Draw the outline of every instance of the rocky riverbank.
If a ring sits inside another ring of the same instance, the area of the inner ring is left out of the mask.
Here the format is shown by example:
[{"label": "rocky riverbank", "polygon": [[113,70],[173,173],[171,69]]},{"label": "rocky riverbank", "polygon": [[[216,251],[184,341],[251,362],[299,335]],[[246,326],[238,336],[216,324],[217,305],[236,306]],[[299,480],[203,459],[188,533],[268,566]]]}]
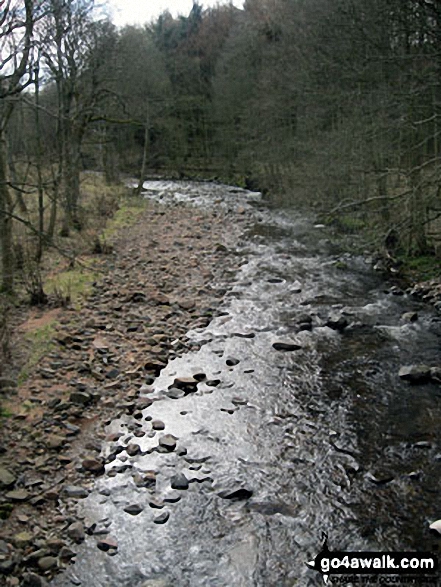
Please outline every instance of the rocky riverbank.
[{"label": "rocky riverbank", "polygon": [[38,587],[75,561],[76,547],[83,541],[88,528],[78,516],[77,502],[87,496],[95,478],[104,472],[104,461],[101,452],[102,442],[107,438],[103,428],[113,419],[124,414],[135,414],[146,406],[147,398],[140,399],[140,389],[149,384],[170,359],[181,355],[194,346],[185,336],[189,330],[209,323],[225,293],[225,286],[241,262],[234,253],[234,244],[247,222],[243,209],[223,208],[216,212],[175,205],[151,203],[137,224],[117,237],[112,254],[101,258],[102,278],[94,284],[93,293],[79,308],[43,309],[27,317],[19,327],[22,333],[32,326],[51,321],[54,331],[51,347],[22,385],[16,386],[14,381],[4,380],[2,394],[10,416],[2,419],[0,446],[0,581],[9,586]]}]

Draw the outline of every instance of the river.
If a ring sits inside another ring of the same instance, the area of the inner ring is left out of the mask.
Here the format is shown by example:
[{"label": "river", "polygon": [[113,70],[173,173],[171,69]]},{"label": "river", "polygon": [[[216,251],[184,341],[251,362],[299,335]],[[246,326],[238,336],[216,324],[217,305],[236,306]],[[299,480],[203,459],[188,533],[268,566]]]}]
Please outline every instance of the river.
[{"label": "river", "polygon": [[[121,451],[107,467],[121,472],[101,477],[81,507],[88,520],[117,538],[118,548],[105,552],[96,548],[97,535],[88,537],[78,554],[76,564],[52,582],[54,586],[82,585],[91,587],[285,587],[323,585],[323,578],[305,565],[319,553],[326,532],[331,550],[368,551],[439,549],[438,539],[429,532],[429,524],[441,517],[441,386],[431,383],[411,385],[397,376],[401,366],[415,364],[439,365],[441,322],[437,311],[405,293],[374,270],[366,257],[343,252],[327,228],[295,210],[268,208],[257,194],[210,183],[145,182],[146,197],[198,206],[243,207],[253,223],[236,248],[242,264],[228,290],[221,311],[207,327],[189,333],[196,350],[170,362],[147,392],[153,404],[145,410],[146,420],[123,419],[112,422],[107,432],[121,432],[120,445],[125,447],[138,427],[148,433],[138,441],[143,453],[129,459],[135,469],[126,468],[127,455]],[[152,489],[134,484],[134,469],[140,474],[156,471],[156,505]],[[156,451],[160,434],[174,435],[176,445]],[[166,431],[152,434],[152,422],[163,421]],[[123,511],[129,505],[141,506],[138,516]],[[171,489],[171,485],[186,484],[189,489]],[[111,443],[105,449],[109,455],[115,446]]]}]

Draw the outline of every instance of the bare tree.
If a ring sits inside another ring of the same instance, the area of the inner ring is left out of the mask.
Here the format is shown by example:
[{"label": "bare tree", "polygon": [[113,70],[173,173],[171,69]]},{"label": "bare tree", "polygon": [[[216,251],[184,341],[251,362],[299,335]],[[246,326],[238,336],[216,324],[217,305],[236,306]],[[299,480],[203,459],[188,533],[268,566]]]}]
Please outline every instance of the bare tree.
[{"label": "bare tree", "polygon": [[12,201],[8,168],[8,160],[6,134],[7,125],[13,110],[16,99],[27,86],[32,83],[31,66],[31,54],[34,20],[34,1],[28,0],[22,2],[10,0],[4,2],[0,14],[0,54],[3,56],[0,61],[0,238],[2,269],[2,288],[5,293],[12,293],[14,285],[14,261],[12,231]]}]

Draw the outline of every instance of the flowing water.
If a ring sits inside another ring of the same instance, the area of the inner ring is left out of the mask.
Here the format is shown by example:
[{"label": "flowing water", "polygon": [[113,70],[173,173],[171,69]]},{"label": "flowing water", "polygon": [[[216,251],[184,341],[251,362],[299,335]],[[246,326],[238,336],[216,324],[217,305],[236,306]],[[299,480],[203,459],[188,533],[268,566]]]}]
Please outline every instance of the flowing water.
[{"label": "flowing water", "polygon": [[[127,459],[124,450],[106,468],[121,471],[114,476],[103,476],[82,506],[85,517],[118,539],[118,552],[113,556],[96,548],[97,536],[90,536],[79,550],[76,564],[52,583],[57,586],[82,585],[89,587],[278,587],[323,585],[323,578],[304,564],[320,552],[323,532],[327,533],[331,550],[438,550],[438,539],[429,532],[429,523],[441,517],[441,387],[434,384],[411,385],[398,379],[399,366],[418,363],[439,364],[441,322],[435,311],[393,288],[361,256],[342,254],[330,239],[327,229],[295,211],[265,209],[258,194],[210,184],[150,182],[145,184],[146,196],[165,201],[183,201],[199,206],[243,207],[256,223],[243,237],[237,251],[243,262],[218,316],[207,327],[188,334],[200,348],[170,362],[153,384],[153,405],[144,411],[148,420],[123,419],[111,423],[109,432],[123,432],[119,445],[126,445],[137,427],[148,433],[138,441],[144,454]],[[153,489],[136,487],[133,472],[157,471],[156,494],[167,501],[161,510],[148,506]],[[176,400],[166,395],[176,378],[196,376],[200,383]],[[160,434],[171,434],[178,439],[176,451],[157,452]],[[170,490],[173,477],[182,472],[189,482],[188,490]],[[330,315],[347,321],[343,331],[327,326]],[[296,350],[275,350],[273,342],[294,342]],[[152,434],[151,419],[165,422],[165,431]],[[131,503],[145,508],[138,516],[123,511]],[[403,312],[418,311],[418,320],[411,322],[402,319]],[[169,521],[159,525],[156,518],[166,510]]]}]

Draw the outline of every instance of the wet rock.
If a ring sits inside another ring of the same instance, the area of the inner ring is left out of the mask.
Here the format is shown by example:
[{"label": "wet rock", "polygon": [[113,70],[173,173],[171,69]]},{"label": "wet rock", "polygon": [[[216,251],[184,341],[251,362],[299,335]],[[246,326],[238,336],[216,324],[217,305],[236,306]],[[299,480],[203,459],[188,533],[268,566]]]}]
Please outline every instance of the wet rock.
[{"label": "wet rock", "polygon": [[418,319],[418,313],[416,312],[405,312],[401,317],[401,318],[404,322],[408,322],[412,323],[417,321]]},{"label": "wet rock", "polygon": [[291,341],[285,340],[287,341],[277,341],[272,344],[273,348],[276,350],[280,351],[291,352],[299,350],[302,348],[300,344],[293,342],[295,341]]},{"label": "wet rock", "polygon": [[124,511],[129,514],[134,516],[138,515],[142,512],[144,508],[141,505],[137,504],[132,504],[125,507],[124,506]]},{"label": "wet rock", "polygon": [[0,488],[7,488],[13,486],[16,481],[16,479],[15,475],[11,473],[8,469],[1,467],[0,468]]},{"label": "wet rock", "polygon": [[135,443],[131,443],[126,447],[126,451],[129,456],[134,456],[138,455],[141,451],[141,449],[139,445]]},{"label": "wet rock", "polygon": [[330,315],[327,320],[324,325],[334,330],[339,332],[343,332],[347,327],[349,323],[346,317],[342,315],[337,314],[335,315]]},{"label": "wet rock", "polygon": [[419,441],[413,444],[414,448],[425,449],[430,449],[432,448],[432,444],[428,441]]},{"label": "wet rock", "polygon": [[187,490],[189,486],[189,482],[185,475],[183,473],[179,473],[172,477],[171,481],[171,485],[172,489],[179,490]]},{"label": "wet rock", "polygon": [[152,424],[152,429],[155,430],[160,431],[165,429],[165,423],[159,420],[153,420],[151,424]]},{"label": "wet rock", "polygon": [[165,395],[171,399],[179,399],[185,396],[185,392],[181,389],[179,389],[176,387],[171,387],[167,392],[166,390]]},{"label": "wet rock", "polygon": [[153,519],[155,520],[152,521],[156,524],[165,524],[168,520],[170,516],[169,512],[165,511]]},{"label": "wet rock", "polygon": [[177,443],[177,440],[173,435],[169,434],[161,437],[160,436],[159,442],[159,446],[164,449],[170,452],[174,451],[176,447]]},{"label": "wet rock", "polygon": [[113,537],[109,535],[107,536],[102,538],[98,540],[97,545],[97,547],[101,550],[105,552],[109,552],[114,551],[118,549],[118,545],[117,540]]},{"label": "wet rock", "polygon": [[63,488],[63,492],[67,497],[72,498],[79,499],[83,499],[87,497],[89,493],[88,490],[82,487],[78,486],[66,486]]},{"label": "wet rock", "polygon": [[166,367],[166,363],[152,360],[145,362],[144,368],[147,372],[151,372],[152,373],[157,377],[160,373],[162,369]]},{"label": "wet rock", "polygon": [[149,505],[151,508],[158,509],[162,509],[164,506],[164,501],[158,497],[152,496],[149,500]]},{"label": "wet rock", "polygon": [[181,494],[178,492],[168,492],[163,498],[164,503],[176,503],[180,501],[181,499]]},{"label": "wet rock", "polygon": [[224,499],[234,501],[239,501],[246,500],[252,497],[253,491],[245,487],[240,487],[238,488],[227,489],[218,493],[218,496]]},{"label": "wet rock", "polygon": [[441,534],[441,520],[438,520],[430,524],[429,528],[433,531],[439,533],[437,534]]},{"label": "wet rock", "polygon": [[85,540],[85,532],[84,525],[80,522],[75,522],[68,527],[67,532],[68,537],[75,542],[79,544]]},{"label": "wet rock", "polygon": [[143,472],[145,473],[136,472],[133,476],[133,481],[137,487],[145,487],[154,488],[156,484],[156,474],[153,470],[149,472]]},{"label": "wet rock", "polygon": [[225,363],[226,361],[226,365],[232,367],[238,365],[240,362],[240,360],[236,358],[232,357],[227,357]]},{"label": "wet rock", "polygon": [[40,569],[45,572],[56,567],[57,567],[58,563],[57,558],[52,556],[45,556],[39,559],[37,564]]},{"label": "wet rock", "polygon": [[47,587],[47,583],[43,578],[38,575],[34,573],[25,573],[22,580],[21,587]]},{"label": "wet rock", "polygon": [[441,383],[441,367],[431,367],[430,372],[430,376],[432,381],[437,383]]},{"label": "wet rock", "polygon": [[428,365],[420,365],[402,366],[399,371],[398,376],[402,379],[409,382],[414,384],[421,383],[425,383],[431,380],[431,369]]},{"label": "wet rock", "polygon": [[221,380],[219,379],[210,379],[212,380],[207,380],[205,384],[209,387],[217,387],[221,382]]},{"label": "wet rock", "polygon": [[394,476],[389,473],[385,472],[384,473],[380,472],[374,474],[370,472],[369,472],[367,473],[366,474],[366,479],[372,483],[379,486],[384,485],[393,481],[394,477]]},{"label": "wet rock", "polygon": [[82,461],[82,465],[83,469],[96,475],[101,475],[105,473],[104,461],[101,459],[91,457],[87,457]]}]

